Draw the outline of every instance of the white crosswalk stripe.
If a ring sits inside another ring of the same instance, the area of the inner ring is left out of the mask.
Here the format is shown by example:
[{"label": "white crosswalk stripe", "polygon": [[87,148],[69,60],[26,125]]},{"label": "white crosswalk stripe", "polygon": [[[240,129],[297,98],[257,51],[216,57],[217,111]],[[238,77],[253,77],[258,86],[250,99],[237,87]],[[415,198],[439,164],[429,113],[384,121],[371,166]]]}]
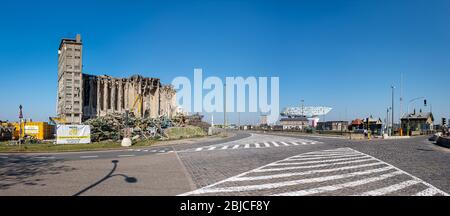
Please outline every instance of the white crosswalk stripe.
[{"label": "white crosswalk stripe", "polygon": [[262,139],[260,134],[259,136],[251,139],[245,139],[238,142],[234,141],[232,142],[201,147],[179,151],[180,152],[196,152],[200,151],[223,150],[246,149],[260,148],[259,149],[265,148],[280,147],[289,147],[306,145],[310,145],[323,144],[320,142],[310,140],[295,138],[278,138],[279,140],[266,140],[260,141],[263,139],[269,139],[263,136]]},{"label": "white crosswalk stripe", "polygon": [[312,152],[298,155],[274,162],[213,184],[181,195],[253,195],[258,196],[262,195],[285,196],[328,195],[373,196],[392,195],[399,195],[430,196],[441,195],[448,196],[447,193],[398,168],[371,156],[349,148],[336,149]]}]

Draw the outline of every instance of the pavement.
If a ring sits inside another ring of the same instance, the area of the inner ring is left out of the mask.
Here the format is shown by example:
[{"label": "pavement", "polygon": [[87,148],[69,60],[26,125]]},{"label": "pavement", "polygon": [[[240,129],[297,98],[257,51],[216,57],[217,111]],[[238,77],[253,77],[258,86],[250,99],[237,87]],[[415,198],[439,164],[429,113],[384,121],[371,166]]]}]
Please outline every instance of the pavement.
[{"label": "pavement", "polygon": [[220,140],[180,143],[174,145],[117,151],[66,153],[41,155],[27,154],[0,154],[0,195],[171,195],[201,195],[215,195],[298,196],[302,195],[325,196],[345,196],[349,195],[366,196],[446,196],[450,191],[450,150],[436,145],[427,140],[428,137],[415,137],[411,139],[359,141],[331,137],[282,135],[238,132],[235,136]]}]

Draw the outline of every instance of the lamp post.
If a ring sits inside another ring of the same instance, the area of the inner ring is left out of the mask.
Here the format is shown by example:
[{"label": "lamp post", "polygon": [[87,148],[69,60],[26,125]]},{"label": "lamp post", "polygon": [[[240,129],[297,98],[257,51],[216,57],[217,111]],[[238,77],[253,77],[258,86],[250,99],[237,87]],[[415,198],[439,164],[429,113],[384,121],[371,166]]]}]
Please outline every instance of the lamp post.
[{"label": "lamp post", "polygon": [[19,140],[18,138],[19,147],[20,149],[20,146],[23,141],[22,136],[22,131],[25,129],[22,129],[23,116],[22,107],[23,109],[22,105],[19,105]]},{"label": "lamp post", "polygon": [[395,86],[391,86],[392,92],[392,111],[391,115],[392,113],[391,124],[391,134],[389,135],[393,136],[394,134],[394,92]]}]

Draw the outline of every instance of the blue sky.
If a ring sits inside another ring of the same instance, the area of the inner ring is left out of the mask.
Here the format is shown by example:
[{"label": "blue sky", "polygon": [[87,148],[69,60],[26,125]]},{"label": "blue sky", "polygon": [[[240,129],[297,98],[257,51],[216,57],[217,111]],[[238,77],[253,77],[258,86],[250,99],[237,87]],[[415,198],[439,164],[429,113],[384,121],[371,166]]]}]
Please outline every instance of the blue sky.
[{"label": "blue sky", "polygon": [[[81,33],[84,45],[84,72],[125,77],[135,74],[161,78],[167,84],[176,76],[193,77],[193,68],[203,68],[204,76],[280,76],[280,107],[296,105],[304,98],[306,105],[326,105],[334,108],[325,120],[364,117],[369,114],[383,118],[390,103],[390,85],[400,86],[400,73],[404,74],[404,97],[406,101],[414,97],[425,96],[433,107],[435,117],[450,117],[450,104],[448,86],[450,79],[450,0],[423,1],[409,0],[361,0],[329,1],[319,0],[295,1],[84,1],[61,1],[5,1],[0,8],[0,105],[0,120],[16,120],[18,104],[23,104],[25,117],[35,120],[47,120],[49,116],[55,116],[57,75],[57,50],[61,37],[74,37],[76,33]],[[256,115],[242,114],[241,122],[257,122]],[[399,88],[396,94],[396,119],[399,114]],[[237,115],[230,114],[230,120],[235,121]],[[217,121],[221,121],[222,114],[216,116]],[[416,103],[417,110],[421,103]]]}]

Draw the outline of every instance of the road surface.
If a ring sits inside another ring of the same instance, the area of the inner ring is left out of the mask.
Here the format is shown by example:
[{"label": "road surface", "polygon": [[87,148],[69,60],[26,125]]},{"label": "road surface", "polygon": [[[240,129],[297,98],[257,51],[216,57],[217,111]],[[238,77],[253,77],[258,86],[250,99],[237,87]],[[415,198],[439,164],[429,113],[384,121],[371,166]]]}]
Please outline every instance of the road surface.
[{"label": "road surface", "polygon": [[450,191],[450,150],[435,145],[422,137],[399,140],[352,141],[346,139],[315,136],[295,136],[240,132],[234,138],[213,142],[111,151],[50,154],[0,154],[0,195],[163,195],[198,196],[211,195],[302,196],[306,195],[323,196],[347,195],[368,196],[396,195],[407,196],[446,196]]}]

